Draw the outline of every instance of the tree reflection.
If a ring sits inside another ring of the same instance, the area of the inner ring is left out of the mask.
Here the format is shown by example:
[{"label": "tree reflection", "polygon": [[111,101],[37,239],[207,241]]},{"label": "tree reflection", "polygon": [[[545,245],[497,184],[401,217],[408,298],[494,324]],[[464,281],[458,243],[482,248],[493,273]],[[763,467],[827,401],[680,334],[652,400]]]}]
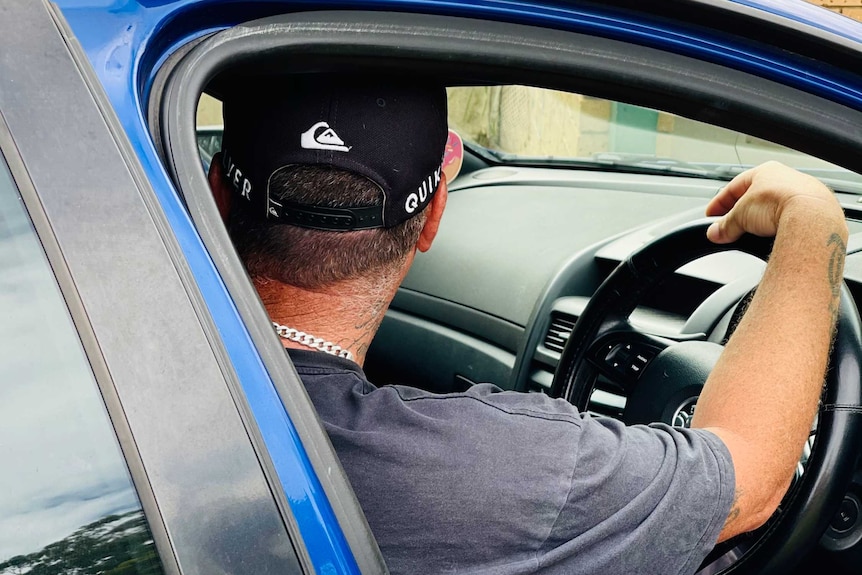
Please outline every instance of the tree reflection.
[{"label": "tree reflection", "polygon": [[64,539],[48,545],[39,551],[26,555],[18,555],[0,564],[0,575],[55,575],[59,574],[78,575],[161,575],[163,571],[149,530],[141,509],[119,515],[111,515],[82,527]]}]

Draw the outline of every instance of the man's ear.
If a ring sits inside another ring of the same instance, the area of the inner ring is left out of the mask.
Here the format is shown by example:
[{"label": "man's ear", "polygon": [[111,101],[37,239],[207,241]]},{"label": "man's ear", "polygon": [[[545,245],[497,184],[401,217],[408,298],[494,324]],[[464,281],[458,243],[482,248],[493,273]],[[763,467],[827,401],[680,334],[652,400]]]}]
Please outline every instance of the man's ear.
[{"label": "man's ear", "polygon": [[430,248],[437,233],[442,215],[446,205],[448,192],[445,175],[443,175],[437,190],[431,202],[428,206],[428,215],[417,244],[417,249],[421,252],[425,252]]},{"label": "man's ear", "polygon": [[231,187],[224,177],[220,151],[212,157],[208,175],[208,181],[217,206],[220,214],[224,222],[227,223],[232,201],[232,191]]}]

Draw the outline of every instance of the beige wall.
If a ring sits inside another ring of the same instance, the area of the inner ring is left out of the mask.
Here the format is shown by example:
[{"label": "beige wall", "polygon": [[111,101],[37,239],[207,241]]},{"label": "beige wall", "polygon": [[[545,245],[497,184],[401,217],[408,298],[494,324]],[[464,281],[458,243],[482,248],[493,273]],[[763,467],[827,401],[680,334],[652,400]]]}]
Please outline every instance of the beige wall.
[{"label": "beige wall", "polygon": [[862,21],[862,0],[807,0],[813,3],[824,7],[852,18]]},{"label": "beige wall", "polygon": [[466,138],[483,146],[511,153],[530,155],[550,155],[568,157],[584,156],[608,149],[610,102],[569,93],[549,90],[539,90],[522,86],[495,87],[454,88],[449,90],[449,108],[450,126]]},{"label": "beige wall", "polygon": [[197,111],[197,126],[219,126],[223,123],[221,102],[205,94],[204,94],[199,103]]}]

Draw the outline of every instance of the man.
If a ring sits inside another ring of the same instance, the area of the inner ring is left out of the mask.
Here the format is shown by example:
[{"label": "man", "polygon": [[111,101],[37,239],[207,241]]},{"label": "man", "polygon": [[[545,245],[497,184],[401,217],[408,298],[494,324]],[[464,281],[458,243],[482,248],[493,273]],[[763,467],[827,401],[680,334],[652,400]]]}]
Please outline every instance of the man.
[{"label": "man", "polygon": [[790,481],[817,406],[834,324],[847,230],[841,208],[827,188],[814,179],[772,162],[734,178],[709,204],[707,214],[724,216],[708,230],[712,242],[731,242],[745,232],[776,236],[775,247],[759,290],[705,386],[691,430],[675,430],[665,426],[632,426],[577,413],[568,403],[537,394],[502,392],[490,385],[478,385],[463,393],[436,395],[401,386],[374,387],[361,371],[367,348],[415,254],[431,247],[446,203],[446,182],[439,169],[447,132],[445,91],[440,86],[369,79],[306,80],[226,99],[223,160],[213,162],[210,181],[240,255],[316,407],[393,573],[693,573],[715,542],[760,526],[774,511]]}]

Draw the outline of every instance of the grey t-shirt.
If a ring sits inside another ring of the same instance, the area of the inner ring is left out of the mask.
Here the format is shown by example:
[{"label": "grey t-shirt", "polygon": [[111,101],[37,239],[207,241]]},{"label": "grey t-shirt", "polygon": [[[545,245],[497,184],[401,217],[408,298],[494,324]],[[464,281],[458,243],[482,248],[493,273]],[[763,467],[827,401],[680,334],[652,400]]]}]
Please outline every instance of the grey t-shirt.
[{"label": "grey t-shirt", "polygon": [[288,351],[321,418],[392,573],[428,575],[438,573],[502,574],[547,573],[620,575],[631,574],[675,575],[693,573],[715,543],[732,503],[735,481],[730,453],[716,436],[704,430],[678,430],[662,425],[626,427],[616,420],[580,414],[569,403],[540,394],[505,392],[490,384],[480,384],[462,393],[439,395],[404,386],[373,387],[355,363],[315,351]]}]

